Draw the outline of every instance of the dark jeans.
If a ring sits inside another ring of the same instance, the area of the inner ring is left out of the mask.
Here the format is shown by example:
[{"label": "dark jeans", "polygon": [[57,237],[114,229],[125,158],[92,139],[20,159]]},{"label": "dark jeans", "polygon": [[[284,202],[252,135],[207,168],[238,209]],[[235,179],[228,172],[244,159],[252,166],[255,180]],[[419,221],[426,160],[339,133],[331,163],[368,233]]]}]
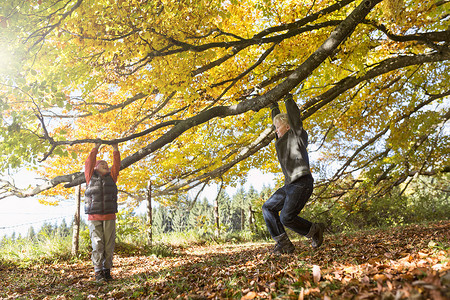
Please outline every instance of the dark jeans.
[{"label": "dark jeans", "polygon": [[312,194],[314,181],[311,175],[307,175],[298,179],[291,183],[284,186],[279,189],[263,204],[262,208],[263,216],[270,234],[273,238],[286,232],[285,231],[284,226],[302,235],[308,234],[312,224],[311,222],[300,217],[298,215]]}]

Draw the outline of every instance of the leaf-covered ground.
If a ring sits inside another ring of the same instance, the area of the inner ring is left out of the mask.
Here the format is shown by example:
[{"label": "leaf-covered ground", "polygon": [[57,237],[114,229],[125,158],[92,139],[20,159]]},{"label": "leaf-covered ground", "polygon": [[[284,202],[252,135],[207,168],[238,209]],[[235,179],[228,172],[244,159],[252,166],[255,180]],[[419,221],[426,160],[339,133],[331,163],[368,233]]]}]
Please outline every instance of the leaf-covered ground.
[{"label": "leaf-covered ground", "polygon": [[304,239],[293,241],[297,248],[294,255],[273,256],[268,253],[274,244],[268,243],[227,244],[180,249],[175,257],[158,258],[154,256],[115,255],[115,266],[112,273],[116,280],[105,284],[98,284],[93,281],[91,262],[87,261],[74,264],[59,263],[22,268],[0,265],[0,299],[227,299],[415,299],[450,299],[450,220],[433,224],[408,226],[338,235],[327,235],[324,245],[318,251],[313,251]]}]

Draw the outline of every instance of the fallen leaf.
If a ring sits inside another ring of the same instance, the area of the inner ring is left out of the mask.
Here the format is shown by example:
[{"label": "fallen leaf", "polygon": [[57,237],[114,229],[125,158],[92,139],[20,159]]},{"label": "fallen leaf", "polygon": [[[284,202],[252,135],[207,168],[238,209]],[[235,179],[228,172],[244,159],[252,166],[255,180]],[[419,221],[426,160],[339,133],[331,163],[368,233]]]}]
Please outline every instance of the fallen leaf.
[{"label": "fallen leaf", "polygon": [[383,274],[377,274],[373,276],[373,278],[374,280],[379,282],[383,282],[387,280],[387,276]]},{"label": "fallen leaf", "polygon": [[241,300],[249,300],[253,299],[258,295],[255,292],[251,291],[241,298]]},{"label": "fallen leaf", "polygon": [[315,284],[316,282],[316,284],[320,281],[321,277],[321,273],[320,268],[318,265],[313,265],[312,271],[313,275],[313,280]]},{"label": "fallen leaf", "polygon": [[298,300],[304,300],[305,292],[304,288],[302,287],[298,297]]}]

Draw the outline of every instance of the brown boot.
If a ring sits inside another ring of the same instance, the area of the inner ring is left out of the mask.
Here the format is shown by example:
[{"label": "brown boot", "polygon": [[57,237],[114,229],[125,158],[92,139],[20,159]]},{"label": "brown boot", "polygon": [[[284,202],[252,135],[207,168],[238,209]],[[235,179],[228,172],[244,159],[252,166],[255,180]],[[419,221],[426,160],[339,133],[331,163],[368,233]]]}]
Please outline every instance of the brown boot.
[{"label": "brown boot", "polygon": [[310,229],[310,230],[306,236],[306,237],[311,239],[311,244],[313,248],[317,248],[321,246],[323,242],[323,233],[325,228],[325,224],[321,223],[313,223]]},{"label": "brown boot", "polygon": [[97,283],[101,283],[105,282],[106,278],[105,279],[104,272],[102,271],[96,271],[95,274],[95,280]]},{"label": "brown boot", "polygon": [[276,242],[275,248],[272,251],[272,253],[277,254],[290,254],[294,252],[295,248],[295,247],[290,240],[286,233],[284,233],[280,235],[273,238]]},{"label": "brown boot", "polygon": [[109,281],[113,280],[113,277],[111,276],[110,269],[104,269],[103,272],[104,277],[106,281]]}]

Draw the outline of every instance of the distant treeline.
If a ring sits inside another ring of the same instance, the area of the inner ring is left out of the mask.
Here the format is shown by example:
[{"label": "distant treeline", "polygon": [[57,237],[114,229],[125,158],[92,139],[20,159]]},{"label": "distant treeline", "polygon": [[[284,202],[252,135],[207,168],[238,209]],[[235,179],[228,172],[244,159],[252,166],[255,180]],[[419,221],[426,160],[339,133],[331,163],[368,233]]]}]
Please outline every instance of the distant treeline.
[{"label": "distant treeline", "polygon": [[[152,211],[152,224],[151,229],[146,215],[136,215],[132,208],[122,207],[117,216],[117,237],[119,241],[133,241],[137,238],[142,238],[151,230],[153,236],[159,236],[172,233],[187,232],[194,232],[198,237],[209,238],[225,237],[231,234],[245,231],[249,233],[247,237],[259,239],[268,237],[261,211],[261,207],[265,200],[274,192],[274,188],[266,187],[259,193],[252,186],[247,190],[241,187],[232,197],[222,191],[213,203],[204,198],[196,200],[186,198],[167,205],[158,204]],[[319,201],[311,200],[302,212],[302,217],[316,221],[325,222],[332,233],[347,230],[415,223],[447,219],[450,214],[450,193],[445,189],[437,189],[428,182],[416,182],[408,192],[393,193],[364,201],[344,202],[333,199]],[[59,225],[44,224],[36,233],[32,226],[25,237],[14,234],[9,237],[4,237],[1,242],[22,239],[36,240],[41,236],[57,235],[55,236],[66,237],[72,234],[72,224],[67,224],[64,219]],[[81,220],[81,235],[89,236],[86,224]]]}]

